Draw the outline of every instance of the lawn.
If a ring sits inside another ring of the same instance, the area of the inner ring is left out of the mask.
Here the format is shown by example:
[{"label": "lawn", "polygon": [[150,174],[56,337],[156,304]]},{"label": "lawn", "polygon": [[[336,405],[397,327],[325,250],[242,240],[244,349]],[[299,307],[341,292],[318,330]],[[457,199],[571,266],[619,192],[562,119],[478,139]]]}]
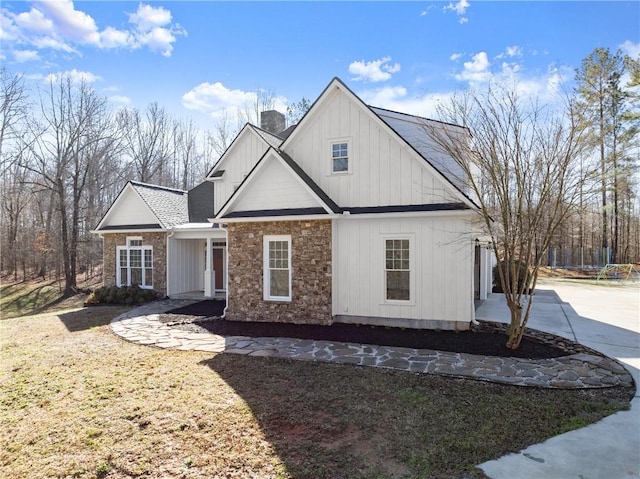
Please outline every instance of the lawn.
[{"label": "lawn", "polygon": [[109,320],[126,309],[119,307],[97,307],[0,321],[0,477],[9,478],[385,478],[484,477],[475,465],[571,429],[582,426],[628,406],[632,391],[619,388],[583,391],[538,390],[345,365],[321,364],[235,355],[161,350],[124,342],[109,332]]}]

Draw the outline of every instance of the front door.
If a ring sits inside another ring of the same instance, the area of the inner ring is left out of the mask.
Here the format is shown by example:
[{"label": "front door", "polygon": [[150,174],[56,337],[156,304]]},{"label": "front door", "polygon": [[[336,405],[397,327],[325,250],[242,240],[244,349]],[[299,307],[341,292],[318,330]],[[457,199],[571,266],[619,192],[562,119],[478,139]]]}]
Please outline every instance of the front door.
[{"label": "front door", "polygon": [[225,289],[224,278],[224,247],[213,247],[213,268],[215,272],[214,286],[216,291],[221,291]]}]

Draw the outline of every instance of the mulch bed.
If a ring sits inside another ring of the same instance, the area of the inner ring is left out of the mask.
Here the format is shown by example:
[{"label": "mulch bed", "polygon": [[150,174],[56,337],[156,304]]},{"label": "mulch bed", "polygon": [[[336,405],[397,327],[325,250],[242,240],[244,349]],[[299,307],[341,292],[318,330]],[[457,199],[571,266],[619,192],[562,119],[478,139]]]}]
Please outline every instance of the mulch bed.
[{"label": "mulch bed", "polygon": [[223,336],[279,337],[320,340],[435,350],[502,357],[512,357],[538,359],[561,357],[579,351],[579,345],[545,334],[535,338],[535,332],[524,337],[520,347],[516,350],[506,349],[506,330],[504,326],[494,323],[484,323],[468,331],[423,330],[335,323],[329,326],[265,322],[247,322],[229,321],[215,317],[223,315],[224,301],[207,300],[161,314],[159,320],[177,328],[194,332],[208,332]]}]

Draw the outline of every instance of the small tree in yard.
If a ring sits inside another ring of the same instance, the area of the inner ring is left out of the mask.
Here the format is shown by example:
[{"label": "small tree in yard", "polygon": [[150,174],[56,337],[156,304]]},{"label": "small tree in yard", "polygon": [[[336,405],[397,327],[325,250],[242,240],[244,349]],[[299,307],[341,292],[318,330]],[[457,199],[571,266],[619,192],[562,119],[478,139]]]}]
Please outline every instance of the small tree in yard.
[{"label": "small tree in yard", "polygon": [[[553,111],[525,98],[515,85],[511,87],[488,88],[484,93],[466,92],[439,106],[439,117],[444,123],[425,121],[424,126],[436,154],[448,157],[451,164],[449,173],[462,188],[479,206],[479,221],[493,243],[499,265],[498,269],[499,277],[511,315],[507,344],[507,348],[518,349],[530,315],[539,270],[554,234],[576,204],[584,174],[580,167],[581,132],[577,125],[571,101],[562,111]],[[530,282],[518,280],[523,269],[529,272]],[[449,127],[448,122],[465,127],[468,135],[461,135],[461,129]]]}]

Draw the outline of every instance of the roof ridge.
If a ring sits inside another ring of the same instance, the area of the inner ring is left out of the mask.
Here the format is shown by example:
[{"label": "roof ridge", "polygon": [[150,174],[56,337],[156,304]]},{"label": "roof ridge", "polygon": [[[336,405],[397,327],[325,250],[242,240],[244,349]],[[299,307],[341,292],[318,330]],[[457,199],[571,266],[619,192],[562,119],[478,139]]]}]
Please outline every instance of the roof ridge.
[{"label": "roof ridge", "polygon": [[184,190],[157,185],[145,183],[138,181],[131,180],[128,182],[135,186],[139,186],[163,191],[185,194],[188,192]]},{"label": "roof ridge", "polygon": [[258,126],[253,124],[254,123],[248,123],[248,125],[257,130],[260,132],[265,133],[278,139],[282,141],[282,138],[277,134],[269,131]]}]

